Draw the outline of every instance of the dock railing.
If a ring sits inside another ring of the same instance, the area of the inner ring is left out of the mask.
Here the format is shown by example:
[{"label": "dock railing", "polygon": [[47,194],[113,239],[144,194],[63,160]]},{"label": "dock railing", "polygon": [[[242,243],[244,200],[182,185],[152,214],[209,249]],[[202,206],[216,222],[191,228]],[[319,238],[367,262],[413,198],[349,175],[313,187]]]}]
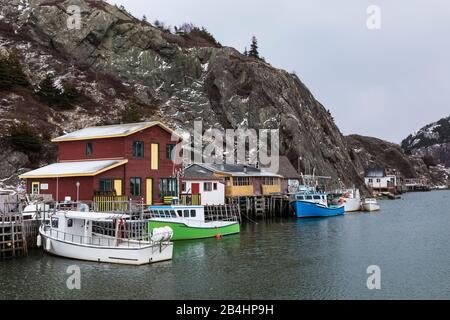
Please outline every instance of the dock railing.
[{"label": "dock railing", "polygon": [[77,235],[68,233],[54,229],[49,225],[44,225],[44,233],[46,236],[54,239],[81,245],[105,247],[117,247],[140,248],[155,244],[165,244],[170,242],[166,241],[155,242],[151,240],[151,236],[147,234],[145,238],[139,239],[133,239],[124,237],[124,235],[119,229],[119,235],[118,237],[101,234],[96,233],[95,236],[91,236]]},{"label": "dock railing", "polygon": [[240,214],[240,210],[239,205],[235,204],[228,204],[226,205],[213,205],[205,206],[204,209],[205,221],[240,221],[241,219]]}]

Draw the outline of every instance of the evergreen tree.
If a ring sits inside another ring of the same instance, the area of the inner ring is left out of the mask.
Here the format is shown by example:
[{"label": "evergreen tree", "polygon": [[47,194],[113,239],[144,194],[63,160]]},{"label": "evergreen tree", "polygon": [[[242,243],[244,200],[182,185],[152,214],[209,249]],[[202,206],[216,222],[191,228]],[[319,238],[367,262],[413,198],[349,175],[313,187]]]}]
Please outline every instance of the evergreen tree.
[{"label": "evergreen tree", "polygon": [[248,56],[249,54],[246,46],[245,49],[243,53],[245,56]]},{"label": "evergreen tree", "polygon": [[9,55],[8,62],[10,66],[10,73],[15,85],[17,86],[21,86],[25,87],[29,85],[29,83],[25,74],[24,74],[22,66],[18,57],[16,53],[13,53]]},{"label": "evergreen tree", "polygon": [[27,87],[29,83],[26,76],[23,71],[23,69],[17,54],[13,53],[9,53],[7,54],[0,54],[0,90],[10,90],[16,86],[20,86]]},{"label": "evergreen tree", "polygon": [[138,109],[135,105],[129,105],[121,112],[120,117],[120,122],[124,124],[125,123],[135,123],[142,122],[142,117]]},{"label": "evergreen tree", "polygon": [[62,95],[61,90],[58,89],[54,84],[54,78],[52,75],[48,75],[40,82],[39,86],[38,95],[42,101],[47,103],[50,107],[54,107],[59,101],[58,101],[61,95]]},{"label": "evergreen tree", "polygon": [[6,59],[0,58],[0,90],[9,90],[13,87],[13,83],[8,69],[8,65]]},{"label": "evergreen tree", "polygon": [[36,131],[25,122],[21,122],[12,126],[9,131],[9,135],[8,137],[11,144],[16,150],[22,151],[27,154],[41,151],[42,147],[42,141]]},{"label": "evergreen tree", "polygon": [[76,88],[75,86],[70,83],[66,82],[63,83],[64,99],[69,103],[69,104],[73,102],[77,101],[80,94]]},{"label": "evergreen tree", "polygon": [[76,101],[79,97],[79,93],[75,87],[71,84],[67,82],[63,82],[62,86],[62,90],[55,86],[55,80],[53,75],[47,75],[47,77],[43,79],[39,85],[39,89],[37,93],[41,100],[46,103],[50,107],[59,110],[67,110],[73,107],[72,103]]},{"label": "evergreen tree", "polygon": [[260,58],[258,50],[258,42],[256,37],[254,35],[252,38],[252,42],[250,48],[250,52],[249,50],[248,56],[254,58],[258,59]]}]

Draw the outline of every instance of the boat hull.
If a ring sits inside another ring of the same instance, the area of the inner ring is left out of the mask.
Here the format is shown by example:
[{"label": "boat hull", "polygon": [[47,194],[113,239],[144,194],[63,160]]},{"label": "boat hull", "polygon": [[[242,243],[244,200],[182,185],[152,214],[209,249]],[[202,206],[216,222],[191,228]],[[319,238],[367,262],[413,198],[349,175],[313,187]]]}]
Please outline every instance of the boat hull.
[{"label": "boat hull", "polygon": [[292,204],[294,208],[297,217],[300,218],[328,217],[342,215],[346,212],[344,206],[334,207],[325,207],[315,203],[299,201],[294,201]]},{"label": "boat hull", "polygon": [[51,236],[40,230],[44,251],[54,255],[72,259],[99,262],[133,265],[141,265],[163,261],[170,260],[172,259],[173,251],[173,243],[157,244],[147,246],[139,248],[119,248],[101,247],[68,242]]},{"label": "boat hull", "polygon": [[345,198],[344,202],[345,200],[344,206],[345,212],[353,212],[360,211],[361,209],[361,200],[356,198]]},{"label": "boat hull", "polygon": [[362,207],[364,211],[372,212],[377,211],[381,210],[380,209],[380,205],[376,204],[369,203],[367,204],[363,204]]},{"label": "boat hull", "polygon": [[231,235],[240,233],[240,226],[238,222],[232,222],[228,225],[224,226],[210,227],[199,227],[189,226],[184,223],[180,222],[162,221],[154,220],[150,220],[148,226],[150,235],[154,228],[159,228],[168,226],[173,229],[173,234],[172,241],[187,240],[200,239]]}]

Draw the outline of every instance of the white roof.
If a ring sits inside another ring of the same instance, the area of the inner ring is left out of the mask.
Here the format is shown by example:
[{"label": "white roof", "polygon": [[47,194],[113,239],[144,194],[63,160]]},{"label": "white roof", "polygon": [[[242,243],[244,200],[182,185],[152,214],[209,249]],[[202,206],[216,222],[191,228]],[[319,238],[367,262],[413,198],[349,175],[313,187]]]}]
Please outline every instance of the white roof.
[{"label": "white roof", "polygon": [[108,138],[113,137],[121,137],[130,135],[142,130],[152,127],[156,125],[160,126],[169,132],[173,133],[174,132],[159,121],[153,121],[151,122],[147,122],[124,124],[111,125],[103,126],[89,127],[76,131],[67,134],[59,137],[52,140],[52,142],[69,141],[79,140],[94,139]]},{"label": "white roof", "polygon": [[128,215],[120,214],[108,213],[92,212],[70,211],[60,211],[55,214],[61,216],[64,216],[69,219],[77,219],[95,221],[100,221],[117,219],[124,218],[124,219],[129,217]]},{"label": "white roof", "polygon": [[56,163],[31,171],[19,176],[19,178],[23,179],[30,178],[47,178],[79,176],[94,176],[100,173],[111,169],[124,164],[128,162],[128,160],[111,160],[89,161],[84,161],[66,162]]}]

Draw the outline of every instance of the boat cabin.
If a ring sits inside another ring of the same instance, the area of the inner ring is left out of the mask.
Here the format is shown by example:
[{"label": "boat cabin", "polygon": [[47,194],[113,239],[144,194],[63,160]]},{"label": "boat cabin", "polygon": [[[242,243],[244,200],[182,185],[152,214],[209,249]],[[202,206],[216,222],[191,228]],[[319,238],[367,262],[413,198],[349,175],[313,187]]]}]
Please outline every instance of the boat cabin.
[{"label": "boat cabin", "polygon": [[149,208],[152,218],[158,218],[179,219],[205,222],[204,207],[202,206],[150,206]]},{"label": "boat cabin", "polygon": [[306,202],[324,204],[322,205],[327,205],[328,201],[327,200],[327,194],[323,193],[300,193],[296,195],[296,200]]},{"label": "boat cabin", "polygon": [[[51,235],[58,239],[74,242],[81,244],[92,244],[95,233],[93,230],[93,222],[95,221],[100,222],[124,219],[129,216],[124,215],[92,212],[70,211],[71,212],[63,211],[58,211],[50,217],[47,227],[50,228]],[[97,238],[98,244],[102,244]]]}]

